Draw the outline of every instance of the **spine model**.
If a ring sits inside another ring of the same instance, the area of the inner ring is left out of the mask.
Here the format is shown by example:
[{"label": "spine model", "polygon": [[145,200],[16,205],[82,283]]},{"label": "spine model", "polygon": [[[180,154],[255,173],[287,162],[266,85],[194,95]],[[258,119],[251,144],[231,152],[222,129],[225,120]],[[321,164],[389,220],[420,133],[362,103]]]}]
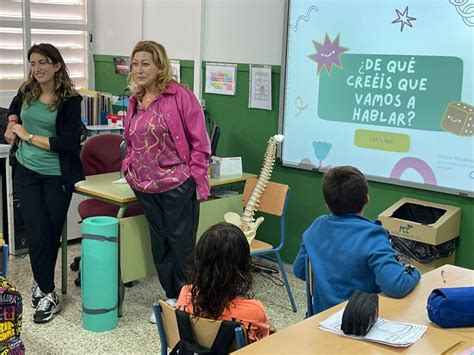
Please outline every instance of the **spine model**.
[{"label": "spine model", "polygon": [[260,199],[264,192],[268,182],[271,176],[275,159],[277,145],[283,141],[284,135],[275,135],[269,139],[258,181],[250,197],[243,213],[242,217],[236,213],[232,212],[228,212],[224,216],[225,221],[237,226],[242,230],[250,244],[255,237],[259,225],[263,222],[264,218],[260,217],[254,220],[254,215],[259,205]]}]

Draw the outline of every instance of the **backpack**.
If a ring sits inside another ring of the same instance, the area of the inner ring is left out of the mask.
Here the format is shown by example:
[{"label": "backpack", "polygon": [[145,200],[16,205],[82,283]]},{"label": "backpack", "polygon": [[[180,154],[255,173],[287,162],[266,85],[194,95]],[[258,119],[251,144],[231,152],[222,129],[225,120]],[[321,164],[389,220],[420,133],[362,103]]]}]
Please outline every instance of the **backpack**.
[{"label": "backpack", "polygon": [[347,335],[365,336],[376,322],[378,318],[378,309],[379,304],[378,295],[374,293],[367,293],[360,290],[355,290],[351,296],[347,305],[344,310],[342,318],[341,330]]},{"label": "backpack", "polygon": [[22,295],[2,276],[0,276],[0,354],[12,354],[19,355],[25,353],[24,345],[20,339],[22,328]]},{"label": "backpack", "polygon": [[474,287],[464,287],[442,288],[434,289],[429,296],[427,303],[427,311],[430,320],[443,328],[472,327],[474,326]]},{"label": "backpack", "polygon": [[228,354],[230,351],[235,339],[235,328],[241,325],[237,322],[224,320],[221,324],[215,339],[210,349],[200,345],[195,341],[192,330],[189,313],[176,309],[175,312],[179,331],[180,339],[170,353],[170,355],[190,355],[197,354],[220,355]]}]

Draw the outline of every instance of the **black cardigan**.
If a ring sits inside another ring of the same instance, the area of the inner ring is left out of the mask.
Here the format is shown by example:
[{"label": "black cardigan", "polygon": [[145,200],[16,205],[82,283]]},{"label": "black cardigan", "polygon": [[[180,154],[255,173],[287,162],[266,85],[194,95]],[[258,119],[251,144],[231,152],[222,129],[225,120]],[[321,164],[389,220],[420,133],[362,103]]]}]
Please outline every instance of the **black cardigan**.
[{"label": "black cardigan", "polygon": [[[58,153],[62,177],[64,185],[69,185],[85,179],[80,157],[80,139],[82,131],[81,124],[81,105],[82,97],[79,95],[73,96],[65,97],[57,109],[56,126],[56,137],[49,137],[50,150]],[[9,108],[8,115],[16,115],[21,123],[20,115],[23,102],[23,94],[19,91],[12,101]]]}]

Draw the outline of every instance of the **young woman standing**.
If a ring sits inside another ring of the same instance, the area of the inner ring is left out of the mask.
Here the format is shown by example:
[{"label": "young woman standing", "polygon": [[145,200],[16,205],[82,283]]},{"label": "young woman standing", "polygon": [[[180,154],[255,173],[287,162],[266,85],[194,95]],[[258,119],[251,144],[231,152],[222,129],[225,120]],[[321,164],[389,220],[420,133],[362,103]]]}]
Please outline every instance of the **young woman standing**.
[{"label": "young woman standing", "polygon": [[82,97],[78,95],[70,78],[64,60],[56,47],[47,43],[40,43],[32,46],[28,52],[30,71],[28,77],[11,103],[8,114],[8,125],[5,137],[8,142],[17,144],[16,161],[14,168],[14,190],[18,197],[25,225],[31,265],[35,282],[32,295],[32,305],[35,309],[34,322],[41,323],[49,321],[60,309],[59,299],[55,292],[54,274],[60,239],[75,183],[84,179],[83,169],[79,158],[81,129],[81,103]]}]

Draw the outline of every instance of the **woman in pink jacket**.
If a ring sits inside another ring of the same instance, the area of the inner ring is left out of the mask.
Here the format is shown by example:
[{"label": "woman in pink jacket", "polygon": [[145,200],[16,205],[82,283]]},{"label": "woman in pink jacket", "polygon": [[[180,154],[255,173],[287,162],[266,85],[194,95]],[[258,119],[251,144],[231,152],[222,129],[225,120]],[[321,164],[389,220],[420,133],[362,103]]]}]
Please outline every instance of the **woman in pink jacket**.
[{"label": "woman in pink jacket", "polygon": [[[153,41],[141,41],[136,44],[131,56],[130,88],[133,94],[130,100],[125,121],[125,137],[128,148],[122,167],[126,179],[135,193],[144,210],[150,229],[152,252],[159,279],[169,303],[174,305],[185,282],[186,268],[195,247],[199,213],[199,200],[206,199],[209,195],[208,164],[210,157],[210,144],[205,125],[203,111],[192,91],[174,81],[170,61],[164,47]],[[156,322],[153,313],[150,322]]]}]

